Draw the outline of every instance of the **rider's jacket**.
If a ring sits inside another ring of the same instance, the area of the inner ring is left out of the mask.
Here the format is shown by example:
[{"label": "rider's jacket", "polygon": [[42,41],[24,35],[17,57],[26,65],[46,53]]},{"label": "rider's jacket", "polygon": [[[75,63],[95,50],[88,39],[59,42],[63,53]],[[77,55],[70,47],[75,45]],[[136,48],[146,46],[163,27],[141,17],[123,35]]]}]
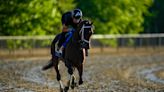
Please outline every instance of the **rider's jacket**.
[{"label": "rider's jacket", "polygon": [[[73,11],[69,11],[67,12],[62,15],[62,20],[61,18],[62,24],[66,24],[64,25],[68,26],[69,30],[69,32],[63,32],[59,35],[62,36],[58,39],[60,39],[58,45],[58,47],[62,47],[60,46],[66,47],[66,45],[71,37],[72,37],[73,32],[77,29],[78,24],[73,23],[72,12]],[[80,21],[82,21],[81,19]]]}]

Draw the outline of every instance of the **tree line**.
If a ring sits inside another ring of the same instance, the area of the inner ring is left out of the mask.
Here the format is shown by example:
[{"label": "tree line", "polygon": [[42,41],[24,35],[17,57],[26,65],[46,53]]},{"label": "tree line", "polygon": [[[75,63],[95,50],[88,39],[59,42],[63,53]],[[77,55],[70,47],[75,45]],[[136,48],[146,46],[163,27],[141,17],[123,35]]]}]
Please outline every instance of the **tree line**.
[{"label": "tree line", "polygon": [[164,1],[162,0],[0,0],[0,35],[7,35],[5,36],[14,35],[54,35],[60,32],[61,32],[61,17],[64,12],[77,8],[79,8],[83,11],[84,19],[89,19],[93,21],[95,26],[95,33],[98,34],[126,34],[149,33],[159,33],[163,32],[164,21]]}]

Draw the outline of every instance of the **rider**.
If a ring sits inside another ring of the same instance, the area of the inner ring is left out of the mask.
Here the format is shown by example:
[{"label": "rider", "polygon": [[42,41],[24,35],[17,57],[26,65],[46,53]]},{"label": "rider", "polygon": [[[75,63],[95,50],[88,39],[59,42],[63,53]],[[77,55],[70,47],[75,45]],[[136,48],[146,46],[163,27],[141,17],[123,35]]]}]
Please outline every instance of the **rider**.
[{"label": "rider", "polygon": [[63,25],[62,30],[61,37],[58,44],[58,48],[59,46],[60,48],[57,54],[60,53],[58,54],[62,54],[63,51],[66,46],[67,43],[72,35],[72,31],[71,33],[70,31],[77,29],[78,24],[82,21],[82,11],[79,9],[75,9],[75,10],[64,13],[62,17],[62,27]]},{"label": "rider", "polygon": [[[62,32],[58,38],[59,38],[58,41],[59,41],[58,44],[59,49],[55,54],[55,56],[60,57],[61,57],[62,53],[64,54],[63,51],[66,46],[66,45],[71,37],[72,36],[72,32],[71,31],[77,28],[78,24],[82,21],[82,11],[79,9],[75,9],[75,10],[67,12],[62,15],[62,20],[61,18],[62,24]],[[51,59],[50,61],[47,65],[43,66],[42,70],[46,70],[52,67],[53,66],[53,62]],[[53,55],[52,56],[53,58]]]}]

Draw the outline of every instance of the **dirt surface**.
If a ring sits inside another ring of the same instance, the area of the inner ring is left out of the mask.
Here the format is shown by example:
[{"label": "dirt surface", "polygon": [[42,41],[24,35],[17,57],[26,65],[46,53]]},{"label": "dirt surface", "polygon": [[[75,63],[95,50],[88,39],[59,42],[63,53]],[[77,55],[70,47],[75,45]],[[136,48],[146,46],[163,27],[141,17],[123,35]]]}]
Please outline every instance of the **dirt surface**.
[{"label": "dirt surface", "polygon": [[[68,91],[71,92],[164,92],[164,55],[162,54],[153,54],[141,55],[133,54],[125,55],[118,54],[120,55],[100,54],[91,54],[88,58],[87,56],[86,61],[84,64],[84,73],[83,77],[84,81],[84,84],[79,86],[73,90]],[[0,60],[0,92],[59,92],[59,85],[56,79],[56,74],[53,68],[46,71],[41,71],[41,67],[45,64],[46,64],[49,58],[38,58],[36,59],[32,58],[34,59],[4,60]],[[66,84],[67,76],[67,70],[62,62],[60,64],[60,69],[62,76],[63,83]],[[76,76],[78,81],[77,70],[75,73]]]}]

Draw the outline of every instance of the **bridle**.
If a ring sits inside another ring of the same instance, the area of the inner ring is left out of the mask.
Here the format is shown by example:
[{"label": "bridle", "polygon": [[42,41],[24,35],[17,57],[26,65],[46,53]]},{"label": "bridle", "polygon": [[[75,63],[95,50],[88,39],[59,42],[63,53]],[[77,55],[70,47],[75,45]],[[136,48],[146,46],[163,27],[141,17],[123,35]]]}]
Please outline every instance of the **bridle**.
[{"label": "bridle", "polygon": [[81,35],[81,41],[89,44],[89,41],[84,38],[84,29],[87,28],[92,28],[92,26],[85,26],[83,23],[83,25],[80,31],[79,30],[79,35]]}]

